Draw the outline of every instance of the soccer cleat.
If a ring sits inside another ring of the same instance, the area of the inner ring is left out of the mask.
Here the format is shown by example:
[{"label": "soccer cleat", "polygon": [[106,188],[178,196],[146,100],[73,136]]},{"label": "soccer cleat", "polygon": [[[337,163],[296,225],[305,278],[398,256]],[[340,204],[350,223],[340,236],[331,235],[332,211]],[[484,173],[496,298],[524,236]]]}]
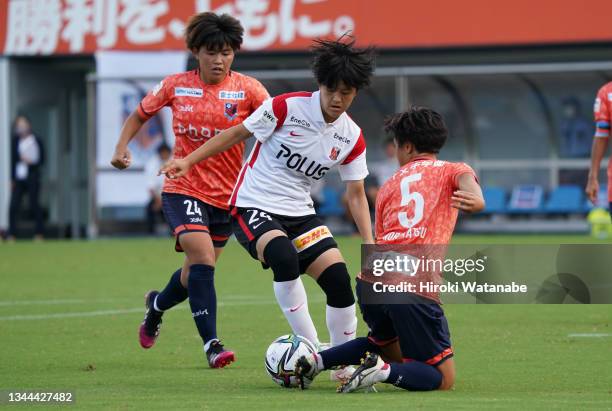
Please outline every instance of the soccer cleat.
[{"label": "soccer cleat", "polygon": [[229,351],[224,349],[220,341],[216,340],[210,344],[208,351],[205,352],[207,357],[210,368],[222,368],[230,364],[235,361],[235,355],[233,351]]},{"label": "soccer cleat", "polygon": [[159,335],[162,319],[163,312],[159,312],[154,309],[153,306],[155,299],[160,292],[154,290],[148,292],[145,296],[145,305],[146,309],[144,319],[139,328],[139,338],[140,344],[143,348],[148,349],[154,345],[156,340]]},{"label": "soccer cleat", "polygon": [[[304,356],[306,355],[301,356],[296,362],[294,366],[294,372],[300,383],[300,387],[304,390],[322,370],[318,369],[317,358],[318,354],[314,353],[312,355]],[[310,382],[306,383],[305,379],[306,380],[310,380]]]},{"label": "soccer cleat", "polygon": [[330,371],[330,380],[332,381],[344,383],[345,382],[351,378],[355,371],[355,367],[351,366],[346,366],[348,367],[345,367]]},{"label": "soccer cleat", "polygon": [[359,390],[366,390],[371,388],[376,383],[385,380],[380,374],[381,370],[385,369],[389,366],[381,359],[379,355],[372,353],[368,353],[360,366],[356,370],[347,382],[338,387],[337,392],[342,393],[347,393]]}]

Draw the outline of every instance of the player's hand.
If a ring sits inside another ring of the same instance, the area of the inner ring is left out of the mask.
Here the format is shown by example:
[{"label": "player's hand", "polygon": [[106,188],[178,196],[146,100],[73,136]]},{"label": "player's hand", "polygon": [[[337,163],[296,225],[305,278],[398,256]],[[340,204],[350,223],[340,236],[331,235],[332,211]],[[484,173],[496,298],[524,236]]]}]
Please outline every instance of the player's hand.
[{"label": "player's hand", "polygon": [[593,178],[589,178],[588,181],[585,191],[586,194],[589,199],[592,203],[593,205],[597,205],[599,189],[599,183],[597,179]]},{"label": "player's hand", "polygon": [[481,197],[473,193],[466,191],[458,190],[453,193],[451,200],[451,206],[457,209],[467,212],[476,212],[481,210],[485,207],[483,201]]},{"label": "player's hand", "polygon": [[191,164],[187,160],[183,158],[184,159],[174,159],[169,161],[162,166],[157,174],[159,175],[165,174],[169,179],[176,179],[185,176],[191,168]]},{"label": "player's hand", "polygon": [[115,151],[111,160],[111,165],[118,169],[123,169],[128,168],[131,164],[131,153],[127,147],[116,147]]}]

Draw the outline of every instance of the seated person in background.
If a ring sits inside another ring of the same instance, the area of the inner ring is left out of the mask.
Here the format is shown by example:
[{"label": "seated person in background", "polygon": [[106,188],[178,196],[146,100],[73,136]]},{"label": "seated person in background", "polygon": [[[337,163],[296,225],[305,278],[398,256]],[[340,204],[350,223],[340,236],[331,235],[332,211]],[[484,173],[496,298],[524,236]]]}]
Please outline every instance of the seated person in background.
[{"label": "seated person in background", "polygon": [[150,199],[148,203],[146,212],[148,233],[153,234],[155,233],[156,216],[160,216],[163,222],[162,203],[161,195],[164,178],[158,175],[158,171],[161,166],[170,159],[171,153],[170,147],[163,142],[157,149],[157,155],[151,157],[145,165],[145,173],[147,181],[147,188],[149,193]]}]

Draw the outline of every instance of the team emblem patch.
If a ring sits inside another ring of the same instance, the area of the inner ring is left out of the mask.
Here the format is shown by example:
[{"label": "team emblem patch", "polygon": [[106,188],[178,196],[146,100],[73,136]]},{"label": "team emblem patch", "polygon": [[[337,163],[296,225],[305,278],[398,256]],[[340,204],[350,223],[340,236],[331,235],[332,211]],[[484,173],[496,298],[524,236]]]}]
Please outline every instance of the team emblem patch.
[{"label": "team emblem patch", "polygon": [[340,153],[340,148],[336,146],[334,146],[331,151],[329,155],[329,158],[334,161],[337,160],[338,157]]},{"label": "team emblem patch", "polygon": [[310,247],[326,238],[330,238],[333,236],[327,226],[319,226],[303,234],[292,240],[294,247],[298,253]]},{"label": "team emblem patch", "polygon": [[225,103],[224,106],[224,113],[226,117],[230,120],[233,120],[237,115],[237,113],[238,103]]}]

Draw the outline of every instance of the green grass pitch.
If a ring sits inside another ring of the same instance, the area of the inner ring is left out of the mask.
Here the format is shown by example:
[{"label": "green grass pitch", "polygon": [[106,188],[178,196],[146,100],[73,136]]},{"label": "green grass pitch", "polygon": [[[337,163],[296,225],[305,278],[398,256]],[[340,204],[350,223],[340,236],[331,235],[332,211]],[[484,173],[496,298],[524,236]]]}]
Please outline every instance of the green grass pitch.
[{"label": "green grass pitch", "polygon": [[[262,366],[265,349],[274,338],[290,331],[274,300],[270,271],[264,271],[234,241],[229,244],[217,267],[216,282],[219,303],[218,328],[225,344],[237,352],[237,362],[227,369],[209,370],[186,302],[166,314],[160,338],[154,348],[145,351],[138,345],[137,330],[143,314],[143,295],[149,288],[163,288],[170,274],[181,264],[181,257],[173,251],[172,240],[132,239],[71,242],[17,243],[0,246],[0,389],[74,390],[76,394],[74,409],[131,409],[290,410],[501,409],[612,409],[612,338],[569,338],[571,333],[612,333],[612,307],[604,305],[445,305],[451,329],[458,375],[455,390],[448,392],[413,393],[382,385],[378,393],[338,395],[327,373],[320,376],[309,391],[289,390],[275,386]],[[570,243],[589,242],[588,237],[457,237],[456,242]],[[310,310],[323,341],[327,339],[323,294],[311,279],[304,278],[310,299]],[[356,273],[359,262],[359,241],[354,238],[338,239],[352,273]],[[366,327],[360,322],[358,334],[365,335]]]}]

